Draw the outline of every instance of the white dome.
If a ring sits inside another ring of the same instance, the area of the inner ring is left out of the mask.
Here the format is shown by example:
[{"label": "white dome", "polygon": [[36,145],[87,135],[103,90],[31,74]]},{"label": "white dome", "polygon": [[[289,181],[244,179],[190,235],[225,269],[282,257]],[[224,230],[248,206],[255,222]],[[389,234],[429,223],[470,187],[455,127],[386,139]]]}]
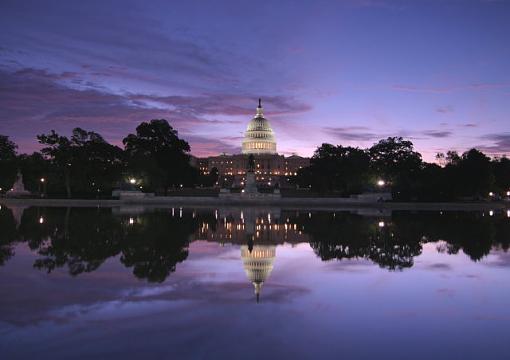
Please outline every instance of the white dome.
[{"label": "white dome", "polygon": [[259,105],[257,108],[257,112],[255,116],[248,125],[242,145],[242,154],[276,154],[276,142],[274,133],[267,119],[263,115],[263,109],[259,98]]}]

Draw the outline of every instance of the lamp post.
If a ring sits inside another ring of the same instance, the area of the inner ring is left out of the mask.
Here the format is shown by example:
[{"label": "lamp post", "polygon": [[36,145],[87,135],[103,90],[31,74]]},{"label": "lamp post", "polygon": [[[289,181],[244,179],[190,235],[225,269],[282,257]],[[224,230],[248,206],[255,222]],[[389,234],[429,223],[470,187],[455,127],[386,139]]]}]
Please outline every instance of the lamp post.
[{"label": "lamp post", "polygon": [[[40,189],[41,197],[45,197],[46,187],[46,180],[43,176],[41,179],[40,177]],[[41,189],[42,187],[42,191]]]}]

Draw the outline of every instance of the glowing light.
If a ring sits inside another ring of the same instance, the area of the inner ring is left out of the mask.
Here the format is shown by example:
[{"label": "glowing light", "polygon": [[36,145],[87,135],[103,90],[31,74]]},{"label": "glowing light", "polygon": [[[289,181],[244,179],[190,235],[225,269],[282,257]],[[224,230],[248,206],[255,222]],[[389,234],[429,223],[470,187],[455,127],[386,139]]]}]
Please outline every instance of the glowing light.
[{"label": "glowing light", "polygon": [[506,196],[510,196],[510,191],[507,191],[506,194]]},{"label": "glowing light", "polygon": [[385,226],[385,222],[384,221],[380,221],[378,224],[379,227],[382,228]]},{"label": "glowing light", "polygon": [[494,215],[494,211],[492,210],[489,211],[489,216],[493,216]]},{"label": "glowing light", "polygon": [[41,216],[39,219],[39,224],[43,224],[44,222],[44,218]]},{"label": "glowing light", "polygon": [[129,223],[130,225],[134,224],[134,219],[133,218],[129,218]]},{"label": "glowing light", "polygon": [[136,183],[136,179],[132,178],[130,179],[129,180],[130,184],[135,184]]},{"label": "glowing light", "polygon": [[510,210],[507,210],[507,217],[510,218]]},{"label": "glowing light", "polygon": [[377,185],[381,187],[385,185],[385,181],[381,179],[380,178],[377,182]]},{"label": "glowing light", "polygon": [[40,181],[42,183],[46,182],[45,181],[45,178],[41,178]]},{"label": "glowing light", "polygon": [[489,196],[492,197],[494,196],[494,193],[493,192],[489,192]]}]

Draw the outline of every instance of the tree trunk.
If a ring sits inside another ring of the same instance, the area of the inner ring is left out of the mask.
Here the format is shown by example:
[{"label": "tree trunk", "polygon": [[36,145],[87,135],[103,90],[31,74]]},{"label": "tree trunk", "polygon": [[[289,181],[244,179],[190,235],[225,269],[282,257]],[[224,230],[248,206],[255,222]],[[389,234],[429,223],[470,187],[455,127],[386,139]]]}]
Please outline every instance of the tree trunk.
[{"label": "tree trunk", "polygon": [[68,172],[66,172],[65,175],[65,184],[67,196],[67,198],[71,198],[72,196],[70,182],[70,176]]}]

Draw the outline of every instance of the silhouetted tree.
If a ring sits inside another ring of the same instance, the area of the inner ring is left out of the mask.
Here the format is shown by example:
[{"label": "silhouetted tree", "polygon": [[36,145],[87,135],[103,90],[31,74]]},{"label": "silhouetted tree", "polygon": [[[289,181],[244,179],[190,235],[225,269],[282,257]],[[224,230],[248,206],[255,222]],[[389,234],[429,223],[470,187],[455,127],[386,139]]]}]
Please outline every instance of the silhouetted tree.
[{"label": "silhouetted tree", "polygon": [[454,187],[458,196],[465,197],[485,198],[494,186],[494,175],[492,171],[491,159],[481,152],[475,149],[471,149],[463,154],[460,160],[450,166],[451,174],[448,178],[449,181],[456,181],[456,182]]},{"label": "silhouetted tree", "polygon": [[498,159],[493,160],[493,171],[494,175],[495,185],[497,189],[500,193],[505,193],[510,190],[510,159],[506,158],[507,157],[503,157]]},{"label": "silhouetted tree", "polygon": [[[46,146],[41,151],[51,162],[53,173],[62,176],[66,194],[70,198],[73,192],[84,193],[110,193],[114,183],[119,180],[123,169],[123,155],[121,149],[108,143],[98,134],[94,132],[89,132],[79,128],[74,128],[71,138],[58,135],[55,131],[37,136],[40,143]],[[49,180],[50,185],[58,184],[59,176],[55,176]]]},{"label": "silhouetted tree", "polygon": [[337,191],[345,195],[360,193],[366,185],[369,179],[370,159],[366,151],[356,148],[350,147],[336,146],[329,144],[322,144],[315,152],[311,160],[310,166],[304,169],[300,169],[298,176],[298,183],[301,186],[311,185],[312,189],[319,191]]},{"label": "silhouetted tree", "polygon": [[410,199],[413,194],[413,187],[421,169],[422,162],[421,155],[415,151],[411,141],[405,140],[401,137],[390,137],[380,141],[372,146],[369,150],[371,161],[371,165],[376,176],[383,178],[385,181],[389,181],[392,187],[393,197],[397,199]]},{"label": "silhouetted tree", "polygon": [[166,193],[169,187],[177,187],[181,185],[192,185],[197,181],[198,171],[190,165],[190,147],[188,143],[178,137],[178,132],[171,127],[165,119],[141,123],[136,129],[136,134],[130,134],[122,140],[128,155],[130,169],[143,178],[146,184],[154,190],[162,188]]},{"label": "silhouetted tree", "polygon": [[6,136],[0,135],[0,189],[1,187],[0,193],[8,191],[12,186],[16,179],[17,169],[16,153],[17,145],[13,142]]},{"label": "silhouetted tree", "polygon": [[[35,152],[29,156],[24,154],[19,156],[19,161],[20,167],[23,177],[25,188],[31,192],[42,192],[46,186],[46,184],[51,173],[51,166],[50,161],[46,160],[40,152]],[[40,182],[43,177],[45,179],[44,183]]]}]

